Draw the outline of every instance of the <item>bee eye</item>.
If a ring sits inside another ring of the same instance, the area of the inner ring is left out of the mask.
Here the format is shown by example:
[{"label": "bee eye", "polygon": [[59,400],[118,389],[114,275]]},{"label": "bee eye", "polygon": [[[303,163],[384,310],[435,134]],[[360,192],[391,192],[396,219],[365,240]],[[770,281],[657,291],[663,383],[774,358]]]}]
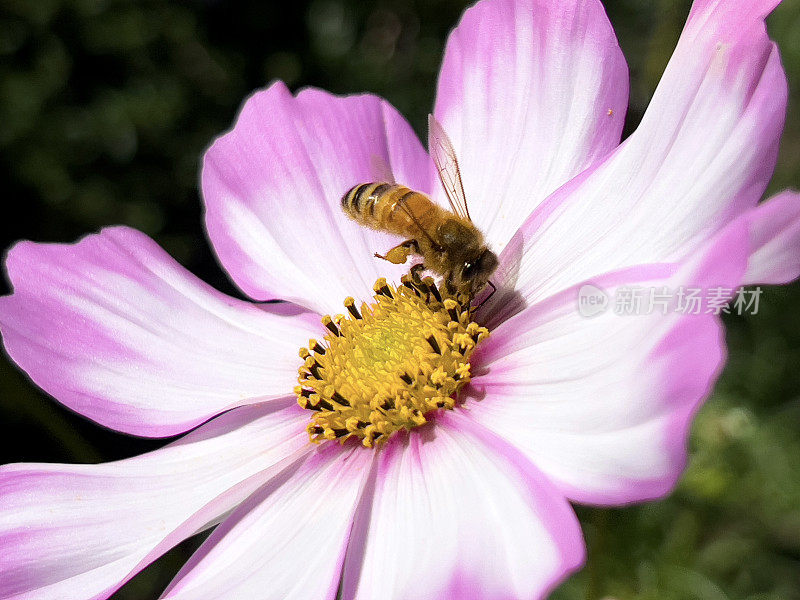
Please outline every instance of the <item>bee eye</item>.
[{"label": "bee eye", "polygon": [[476,265],[470,262],[465,262],[463,268],[463,277],[468,278],[470,278],[474,273]]}]

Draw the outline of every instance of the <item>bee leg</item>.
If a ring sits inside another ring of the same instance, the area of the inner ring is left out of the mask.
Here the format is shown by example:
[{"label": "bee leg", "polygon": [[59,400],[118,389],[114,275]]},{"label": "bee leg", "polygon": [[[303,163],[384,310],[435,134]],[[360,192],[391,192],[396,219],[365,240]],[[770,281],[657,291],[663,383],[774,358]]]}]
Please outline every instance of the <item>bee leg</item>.
[{"label": "bee leg", "polygon": [[409,272],[411,276],[413,283],[421,287],[423,285],[421,277],[421,273],[425,270],[425,265],[420,263],[412,266]]},{"label": "bee leg", "polygon": [[395,264],[402,264],[406,262],[411,253],[419,254],[420,250],[417,241],[413,239],[405,241],[391,249],[385,255],[381,255],[376,252],[375,257],[383,259]]},{"label": "bee leg", "polygon": [[405,248],[401,245],[391,248],[384,256],[378,253],[374,253],[375,257],[385,260],[393,264],[402,264],[406,262],[408,257],[411,253],[409,249]]},{"label": "bee leg", "polygon": [[447,292],[452,295],[456,295],[458,290],[457,285],[456,287],[454,279],[455,273],[451,271],[448,277],[444,281]]}]

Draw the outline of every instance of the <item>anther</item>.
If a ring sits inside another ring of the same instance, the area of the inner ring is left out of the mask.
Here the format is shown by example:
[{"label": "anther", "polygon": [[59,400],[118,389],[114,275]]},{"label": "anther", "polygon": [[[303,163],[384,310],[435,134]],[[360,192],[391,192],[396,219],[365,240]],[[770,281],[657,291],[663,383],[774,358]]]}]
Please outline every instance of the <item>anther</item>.
[{"label": "anther", "polygon": [[404,373],[400,375],[400,379],[403,380],[406,384],[410,385],[413,383],[413,379],[408,373]]},{"label": "anther", "polygon": [[326,400],[322,399],[318,399],[318,403],[314,406],[318,406],[318,410],[333,411],[334,411],[334,407],[331,403]]},{"label": "anther", "polygon": [[440,292],[431,279],[431,283],[428,286],[430,292],[439,303],[443,303],[443,299]]},{"label": "anther", "polygon": [[345,298],[344,304],[347,309],[354,318],[358,319],[362,319],[362,317],[355,305],[355,300],[351,297]]},{"label": "anther", "polygon": [[322,324],[337,337],[341,335],[339,329],[332,319],[329,315],[325,315],[322,319]]},{"label": "anther", "polygon": [[441,349],[435,337],[436,336],[431,335],[426,338],[426,339],[435,353],[440,354],[441,354]]},{"label": "anther", "polygon": [[313,404],[306,398],[300,398],[299,403],[301,407],[313,411],[318,412],[324,410],[324,408],[318,404]]},{"label": "anther", "polygon": [[350,402],[342,396],[339,392],[335,391],[334,391],[330,398],[339,404],[347,407],[351,406]]},{"label": "anther", "polygon": [[310,339],[308,347],[316,353],[322,355],[326,354],[326,350],[316,339]]},{"label": "anther", "polygon": [[457,309],[458,305],[455,301],[451,299],[444,300],[444,305],[448,312],[450,316],[452,321],[457,322],[461,319]]},{"label": "anther", "polygon": [[[415,285],[420,292],[426,296],[426,298],[429,298],[431,294],[428,284],[425,280],[420,280],[415,282]],[[430,278],[425,278],[428,279]]]},{"label": "anther", "polygon": [[307,368],[313,377],[319,380],[322,379],[320,371],[321,366],[314,360],[313,364],[307,365]]},{"label": "anther", "polygon": [[394,298],[385,278],[379,278],[376,282],[373,288],[375,292],[391,299]]},{"label": "anther", "polygon": [[417,288],[410,276],[406,274],[401,277],[401,281],[402,285],[414,292],[418,296],[420,296],[420,292]]}]

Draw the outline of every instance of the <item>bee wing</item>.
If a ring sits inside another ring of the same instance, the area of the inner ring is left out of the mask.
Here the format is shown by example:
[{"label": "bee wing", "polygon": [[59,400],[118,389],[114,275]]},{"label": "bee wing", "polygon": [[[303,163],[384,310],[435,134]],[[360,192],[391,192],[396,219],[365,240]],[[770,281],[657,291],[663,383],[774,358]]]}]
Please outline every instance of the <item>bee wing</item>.
[{"label": "bee wing", "polygon": [[429,151],[436,167],[441,182],[449,201],[452,211],[460,217],[471,221],[469,213],[459,167],[455,151],[449,138],[441,125],[432,114],[428,114],[429,134],[428,139]]},{"label": "bee wing", "polygon": [[[382,156],[373,153],[370,157],[370,166],[372,173],[374,173],[377,181],[395,184],[397,183],[392,172],[391,166],[388,163]],[[401,198],[397,206],[410,218],[422,235],[428,238],[434,248],[440,246],[425,229],[406,202]]]},{"label": "bee wing", "polygon": [[434,248],[440,248],[440,246],[432,236],[427,232],[411,209],[402,197],[397,204],[408,216],[424,236],[428,238]]},{"label": "bee wing", "polygon": [[375,181],[384,182],[392,184],[397,183],[395,179],[391,168],[386,159],[379,155],[375,154],[370,154],[370,170],[374,175]]}]

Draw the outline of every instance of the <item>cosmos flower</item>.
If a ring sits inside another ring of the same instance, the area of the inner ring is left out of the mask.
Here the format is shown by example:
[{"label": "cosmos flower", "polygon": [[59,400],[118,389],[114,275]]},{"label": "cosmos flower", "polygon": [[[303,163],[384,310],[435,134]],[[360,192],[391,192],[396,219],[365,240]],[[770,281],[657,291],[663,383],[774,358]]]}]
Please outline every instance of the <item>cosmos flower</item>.
[{"label": "cosmos flower", "polygon": [[[598,0],[484,0],[466,12],[447,43],[434,112],[457,149],[473,220],[499,255],[496,293],[472,316],[398,281],[408,265],[394,266],[373,257],[399,240],[348,221],[338,203],[350,186],[379,179],[375,164],[387,165],[394,179],[445,202],[428,155],[406,121],[385,101],[370,95],[339,97],[312,88],[293,95],[279,82],[247,99],[233,129],[215,142],[204,157],[202,184],[208,234],[221,263],[242,291],[255,301],[283,299],[283,304],[255,304],[223,296],[188,273],[145,235],[124,227],[106,229],[73,245],[18,243],[5,263],[14,293],[0,300],[0,325],[8,354],[41,387],[74,411],[122,433],[154,437],[187,434],[156,452],[99,465],[13,464],[0,469],[0,598],[104,599],[158,556],[194,533],[218,525],[164,593],[166,599],[236,598],[353,599],[540,599],[584,561],[584,544],[570,502],[616,505],[656,498],[670,492],[685,465],[689,421],[718,375],[726,355],[720,319],[707,304],[698,315],[668,309],[627,316],[608,310],[587,319],[576,304],[585,283],[610,296],[619,288],[735,288],[743,284],[788,282],[800,272],[800,197],[789,192],[758,205],[774,167],[788,91],[777,48],[767,37],[763,20],[778,0],[698,0],[640,127],[619,145],[628,92],[627,67],[603,8]],[[317,426],[321,406],[361,408],[377,393],[395,393],[375,428],[385,438],[367,447],[359,420]],[[341,313],[347,297],[349,318],[321,321],[321,316]],[[411,410],[429,400],[440,410]]]}]

